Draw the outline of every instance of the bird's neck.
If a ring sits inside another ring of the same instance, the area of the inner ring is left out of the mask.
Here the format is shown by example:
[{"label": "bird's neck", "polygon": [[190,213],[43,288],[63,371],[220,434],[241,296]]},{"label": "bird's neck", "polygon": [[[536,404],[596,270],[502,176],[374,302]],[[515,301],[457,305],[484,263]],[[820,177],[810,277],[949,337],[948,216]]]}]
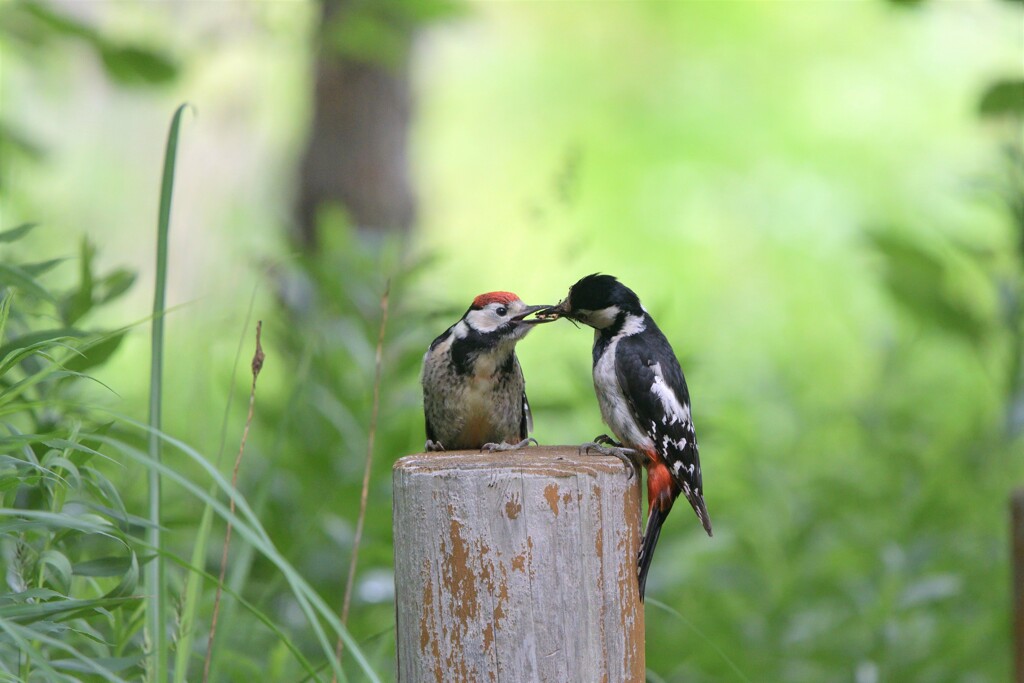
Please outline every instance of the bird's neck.
[{"label": "bird's neck", "polygon": [[612,324],[604,328],[595,330],[595,342],[600,339],[610,342],[612,339],[629,336],[640,333],[648,326],[647,317],[645,313],[637,313],[626,311],[621,311]]},{"label": "bird's neck", "polygon": [[461,339],[456,339],[452,346],[451,352],[454,365],[460,374],[489,377],[505,369],[510,368],[513,361],[515,345],[515,340],[502,340],[495,343],[481,343],[481,339],[474,334]]}]

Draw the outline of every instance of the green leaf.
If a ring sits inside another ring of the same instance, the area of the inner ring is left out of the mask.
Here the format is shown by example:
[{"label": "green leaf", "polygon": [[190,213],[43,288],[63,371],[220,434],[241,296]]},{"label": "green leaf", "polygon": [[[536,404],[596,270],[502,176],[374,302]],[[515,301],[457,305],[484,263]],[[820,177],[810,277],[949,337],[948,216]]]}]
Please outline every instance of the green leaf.
[{"label": "green leaf", "polygon": [[24,604],[26,603],[51,600],[55,598],[65,598],[65,595],[48,588],[33,588],[23,591],[0,594],[0,608],[5,604]]},{"label": "green leaf", "polygon": [[[71,484],[77,488],[80,484],[80,475],[77,467],[69,460],[57,451],[52,451],[52,455],[48,454],[43,460],[43,466],[48,468],[49,472],[60,479],[65,481],[69,479]],[[59,468],[65,472],[66,476],[56,471]]]},{"label": "green leaf", "polygon": [[150,522],[146,518],[126,513],[123,509],[91,503],[87,505],[87,507],[98,512],[117,523],[118,527],[129,533],[137,535],[150,526]]},{"label": "green leaf", "polygon": [[2,341],[6,329],[6,325],[9,318],[11,306],[13,300],[15,296],[14,292],[9,291],[4,294],[2,299],[0,299],[0,341]]},{"label": "green leaf", "polygon": [[16,489],[22,485],[21,479],[13,474],[8,470],[0,470],[0,493],[6,492]]},{"label": "green leaf", "polygon": [[75,599],[66,599],[37,603],[0,605],[0,619],[5,619],[24,624],[28,624],[45,619],[69,619],[99,608],[114,608],[130,600],[126,598],[114,597],[104,597],[106,598],[81,600]]},{"label": "green leaf", "polygon": [[[30,529],[72,530],[90,534],[95,534],[110,538],[119,542],[123,542],[117,534],[117,529],[107,520],[94,514],[83,514],[55,513],[37,510],[0,508],[0,520],[11,520],[0,523],[0,533]],[[65,509],[73,507],[69,504]]]},{"label": "green leaf", "polygon": [[128,598],[134,594],[138,585],[139,573],[139,566],[136,554],[130,550],[130,558],[128,566],[122,575],[121,581],[112,590],[105,594],[104,599],[111,599]]},{"label": "green leaf", "polygon": [[15,338],[0,346],[0,358],[4,358],[14,352],[40,348],[41,344],[62,342],[71,339],[79,339],[87,336],[84,332],[71,328],[56,328],[27,333]]},{"label": "green leaf", "polygon": [[1024,79],[1004,79],[991,84],[982,96],[979,103],[979,114],[983,117],[1016,116],[1024,116]]},{"label": "green leaf", "polygon": [[121,331],[107,336],[79,350],[81,355],[74,355],[64,363],[64,367],[71,371],[80,373],[105,363],[119,347],[125,336],[126,332]]},{"label": "green leaf", "polygon": [[93,305],[93,285],[92,266],[95,250],[87,238],[83,238],[80,247],[79,272],[79,287],[62,299],[59,307],[63,322],[70,327],[89,311]]},{"label": "green leaf", "polygon": [[171,82],[177,77],[179,69],[177,65],[165,56],[157,52],[134,46],[120,46],[103,42],[97,46],[103,63],[109,76],[116,81],[124,85],[161,85]]},{"label": "green leaf", "polygon": [[11,264],[0,263],[0,286],[12,286],[46,301],[55,301],[53,295],[32,278],[32,275],[19,266]]},{"label": "green leaf", "polygon": [[101,278],[97,283],[96,287],[97,291],[94,296],[94,303],[98,305],[106,303],[119,297],[129,290],[136,280],[136,273],[125,269],[118,269],[107,275]]},{"label": "green leaf", "polygon": [[55,549],[49,549],[44,551],[40,554],[38,562],[44,569],[49,568],[53,571],[45,572],[51,576],[51,584],[60,592],[64,594],[69,594],[72,576],[72,567],[70,562],[64,554]]},{"label": "green leaf", "polygon": [[143,659],[142,655],[126,657],[90,657],[88,661],[77,659],[54,659],[49,662],[56,669],[81,673],[90,673],[95,672],[97,665],[110,672],[119,672],[139,665]]},{"label": "green leaf", "polygon": [[0,118],[0,156],[11,159],[16,154],[20,154],[28,160],[37,162],[42,160],[46,157],[43,148],[39,145],[29,136],[8,122]]},{"label": "green leaf", "polygon": [[63,345],[64,341],[70,338],[81,337],[84,333],[69,329],[61,329],[57,330],[47,330],[27,334],[10,341],[0,347],[0,377],[5,376],[10,370],[27,357],[46,349]]},{"label": "green leaf", "polygon": [[93,27],[52,10],[39,3],[24,3],[20,5],[33,17],[52,31],[81,40],[93,47],[98,53],[108,74],[113,80],[127,86],[167,84],[178,76],[179,68],[175,63],[161,53],[143,47],[120,45],[107,39]]},{"label": "green leaf", "polygon": [[77,455],[79,461],[76,465],[87,462],[93,456],[105,457],[94,449],[89,447],[82,443],[62,438],[50,438],[40,435],[38,438],[42,439],[42,443],[50,448],[59,449],[68,451],[67,457],[71,458]]},{"label": "green leaf", "polygon": [[98,39],[98,35],[94,29],[85,24],[53,10],[41,3],[35,2],[20,3],[20,8],[50,30],[64,35],[83,39],[92,43]]},{"label": "green leaf", "polygon": [[30,232],[38,224],[32,223],[26,223],[16,227],[0,232],[0,243],[17,241]]},{"label": "green leaf", "polygon": [[21,264],[22,271],[23,270],[34,277],[37,277],[47,272],[57,265],[67,260],[66,258],[58,258],[37,263],[29,264]]},{"label": "green leaf", "polygon": [[121,576],[130,570],[132,558],[128,556],[111,556],[91,560],[79,563],[73,564],[73,572],[76,576],[105,577]]},{"label": "green leaf", "polygon": [[100,438],[107,435],[114,424],[114,421],[108,421],[97,426],[89,433],[85,435],[82,442],[82,446],[90,452],[95,453],[99,451],[101,445]]}]

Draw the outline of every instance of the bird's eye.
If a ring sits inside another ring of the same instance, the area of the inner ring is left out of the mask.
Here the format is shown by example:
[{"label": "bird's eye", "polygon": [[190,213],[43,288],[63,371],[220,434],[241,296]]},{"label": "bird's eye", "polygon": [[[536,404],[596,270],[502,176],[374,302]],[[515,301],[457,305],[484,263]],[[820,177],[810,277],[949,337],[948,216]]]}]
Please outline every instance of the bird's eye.
[{"label": "bird's eye", "polygon": [[507,308],[503,306],[499,306],[499,307],[495,309],[496,314],[501,317],[504,317],[507,313]]}]

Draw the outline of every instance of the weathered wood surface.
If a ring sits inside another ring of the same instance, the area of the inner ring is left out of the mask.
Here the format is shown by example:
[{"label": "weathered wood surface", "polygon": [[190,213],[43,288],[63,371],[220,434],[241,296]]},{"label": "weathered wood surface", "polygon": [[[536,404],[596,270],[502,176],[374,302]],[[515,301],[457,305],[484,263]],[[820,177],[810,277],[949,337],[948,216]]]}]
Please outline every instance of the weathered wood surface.
[{"label": "weathered wood surface", "polygon": [[402,683],[467,681],[472,682],[643,682],[645,675],[643,604],[639,600],[636,571],[640,516],[640,491],[635,477],[629,481],[622,462],[610,457],[579,455],[575,447],[544,447],[506,453],[452,452],[413,455],[400,459],[394,467],[394,525],[398,676]]}]

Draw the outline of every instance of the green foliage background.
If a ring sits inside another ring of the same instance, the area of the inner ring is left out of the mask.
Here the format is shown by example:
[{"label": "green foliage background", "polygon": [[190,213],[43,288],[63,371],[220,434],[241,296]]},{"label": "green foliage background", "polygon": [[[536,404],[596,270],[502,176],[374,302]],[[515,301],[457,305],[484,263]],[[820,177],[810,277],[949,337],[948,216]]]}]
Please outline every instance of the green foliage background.
[{"label": "green foliage background", "polygon": [[[1024,231],[1020,118],[1012,114],[1024,53],[1019,2],[923,2],[830,2],[474,3],[428,13],[413,54],[417,97],[413,162],[422,211],[411,245],[360,245],[339,213],[325,213],[321,253],[302,256],[286,241],[292,176],[308,121],[309,63],[316,7],[306,3],[88,3],[64,9],[97,33],[50,26],[64,41],[0,40],[0,113],[7,149],[0,172],[0,227],[34,219],[48,228],[26,237],[44,257],[70,256],[83,233],[98,245],[96,261],[139,271],[139,284],[93,318],[110,329],[144,318],[148,309],[160,158],[169,111],[186,98],[199,112],[183,129],[172,233],[164,428],[227,470],[243,425],[250,338],[247,311],[264,320],[266,363],[239,485],[284,556],[333,604],[339,605],[351,548],[367,435],[380,295],[387,277],[394,278],[374,476],[351,629],[386,679],[394,656],[390,583],[390,462],[423,446],[416,377],[421,350],[481,291],[510,288],[529,302],[556,302],[579,275],[612,272],[636,290],[674,344],[690,382],[715,536],[710,542],[684,511],[669,518],[648,585],[648,667],[651,681],[1003,681],[1009,677],[1009,588],[1006,499],[1024,475],[1021,380]],[[565,324],[540,328],[519,347],[541,442],[573,444],[603,431],[589,379],[590,335]],[[227,599],[214,669],[220,680],[303,677],[281,638]],[[269,614],[309,654],[313,638],[278,569],[239,539],[233,547],[229,585]],[[149,337],[136,326],[97,376],[115,390],[96,400],[142,418]],[[174,553],[188,558],[200,512],[193,499],[169,486],[165,516]],[[130,511],[141,511],[146,471],[130,464],[110,472]],[[197,630],[207,629],[213,590],[202,592]],[[171,454],[171,465],[205,483],[195,464]],[[206,568],[215,573],[220,551],[216,526]]]}]

